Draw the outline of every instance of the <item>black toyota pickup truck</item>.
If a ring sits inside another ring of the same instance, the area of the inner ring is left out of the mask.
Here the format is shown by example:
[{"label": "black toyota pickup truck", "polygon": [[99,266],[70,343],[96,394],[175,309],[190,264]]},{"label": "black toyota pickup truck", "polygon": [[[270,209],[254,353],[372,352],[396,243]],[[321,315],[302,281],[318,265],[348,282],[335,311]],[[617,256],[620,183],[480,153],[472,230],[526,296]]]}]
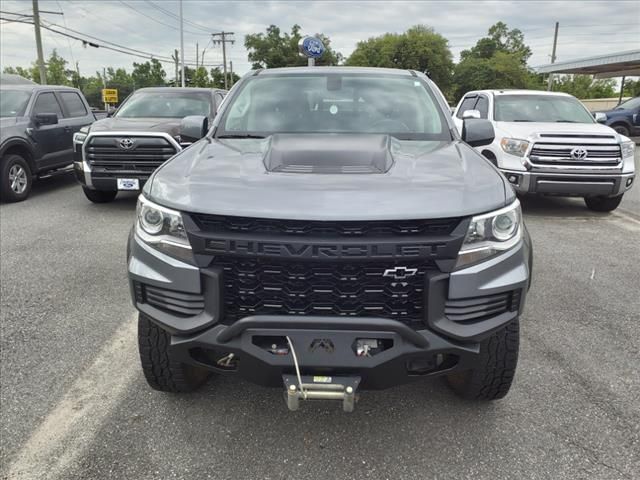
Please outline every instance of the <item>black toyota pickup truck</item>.
[{"label": "black toyota pickup truck", "polygon": [[29,195],[34,178],[42,177],[63,170],[71,165],[73,160],[72,136],[82,128],[94,122],[95,118],[84,96],[78,89],[61,86],[42,86],[35,84],[7,84],[3,83],[0,87],[0,195],[4,201],[13,202],[25,200]]},{"label": "black toyota pickup truck", "polygon": [[74,136],[74,170],[87,198],[94,203],[103,203],[112,201],[120,190],[139,191],[154,170],[195,140],[180,134],[181,130],[185,130],[184,118],[189,117],[187,121],[195,119],[205,132],[224,98],[226,91],[216,89],[194,88],[154,87],[139,89],[127,98],[119,108],[107,118],[99,120]]}]

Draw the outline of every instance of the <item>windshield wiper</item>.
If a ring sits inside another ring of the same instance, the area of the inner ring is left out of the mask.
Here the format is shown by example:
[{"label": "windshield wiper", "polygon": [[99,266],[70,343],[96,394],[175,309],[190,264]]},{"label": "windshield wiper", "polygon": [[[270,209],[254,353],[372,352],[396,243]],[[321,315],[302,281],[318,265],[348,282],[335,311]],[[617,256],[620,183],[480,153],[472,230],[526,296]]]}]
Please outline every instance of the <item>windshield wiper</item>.
[{"label": "windshield wiper", "polygon": [[511,121],[515,122],[532,122],[532,120],[520,119],[516,119]]},{"label": "windshield wiper", "polygon": [[220,135],[215,138],[222,139],[264,139],[265,137],[261,135],[247,134],[223,134],[225,135]]},{"label": "windshield wiper", "polygon": [[556,123],[581,123],[581,122],[570,120],[556,120]]}]

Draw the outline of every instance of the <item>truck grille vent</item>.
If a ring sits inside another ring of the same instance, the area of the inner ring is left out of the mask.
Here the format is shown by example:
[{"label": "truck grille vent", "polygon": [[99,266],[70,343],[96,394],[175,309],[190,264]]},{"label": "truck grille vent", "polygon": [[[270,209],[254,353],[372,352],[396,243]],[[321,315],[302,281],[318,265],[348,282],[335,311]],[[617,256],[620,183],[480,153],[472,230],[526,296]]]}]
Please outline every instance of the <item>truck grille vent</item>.
[{"label": "truck grille vent", "polygon": [[184,316],[195,316],[202,312],[204,308],[204,295],[198,294],[179,292],[135,282],[134,287],[135,298],[138,303],[146,303],[159,309],[175,315]]},{"label": "truck grille vent", "polygon": [[[617,168],[621,162],[621,151],[618,143],[612,143],[613,137],[601,135],[597,136],[575,135],[568,136],[564,135],[554,135],[554,137],[566,138],[566,143],[558,143],[553,140],[535,143],[529,155],[531,163],[535,166],[570,166],[593,167],[604,167]],[[572,151],[577,148],[582,148],[586,150],[586,156],[582,158],[572,158]],[[547,134],[540,137],[551,137],[552,135]]]},{"label": "truck grille vent", "polygon": [[259,259],[248,259],[232,257],[222,257],[214,261],[215,266],[223,268],[225,322],[230,323],[246,316],[271,314],[290,315],[365,316],[395,319],[412,325],[416,328],[424,327],[424,293],[427,264],[402,262],[402,267],[415,268],[415,274],[401,280],[383,276],[386,270],[399,266],[398,262],[374,262],[363,264],[329,264],[309,262],[281,262]]},{"label": "truck grille vent", "polygon": [[478,321],[510,311],[515,311],[519,309],[521,292],[520,290],[516,290],[499,294],[463,299],[447,300],[445,304],[445,314],[448,319],[456,322],[469,323]]},{"label": "truck grille vent", "polygon": [[[85,148],[87,160],[92,167],[98,171],[117,173],[118,172],[138,172],[151,173],[177,152],[176,148],[165,138],[160,136],[95,136],[90,138]],[[130,139],[133,143],[131,149],[122,149],[119,142],[124,139]]]},{"label": "truck grille vent", "polygon": [[360,221],[317,221],[266,219],[229,216],[221,216],[201,214],[190,214],[201,230],[213,233],[245,233],[275,235],[292,235],[302,237],[331,238],[342,237],[377,237],[422,235],[426,234],[435,235],[446,235],[451,233],[460,222],[460,218],[453,218],[429,220]]}]

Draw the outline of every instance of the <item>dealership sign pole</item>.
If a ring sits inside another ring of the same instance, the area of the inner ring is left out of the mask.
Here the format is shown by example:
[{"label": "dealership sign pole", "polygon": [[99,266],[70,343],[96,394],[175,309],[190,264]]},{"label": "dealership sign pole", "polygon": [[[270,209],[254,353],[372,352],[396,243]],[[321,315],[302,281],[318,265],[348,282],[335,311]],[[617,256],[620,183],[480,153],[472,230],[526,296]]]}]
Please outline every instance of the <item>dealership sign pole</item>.
[{"label": "dealership sign pole", "polygon": [[319,38],[315,37],[304,37],[299,40],[298,45],[300,55],[308,58],[308,66],[315,66],[315,60],[323,55],[326,49],[322,42]]}]

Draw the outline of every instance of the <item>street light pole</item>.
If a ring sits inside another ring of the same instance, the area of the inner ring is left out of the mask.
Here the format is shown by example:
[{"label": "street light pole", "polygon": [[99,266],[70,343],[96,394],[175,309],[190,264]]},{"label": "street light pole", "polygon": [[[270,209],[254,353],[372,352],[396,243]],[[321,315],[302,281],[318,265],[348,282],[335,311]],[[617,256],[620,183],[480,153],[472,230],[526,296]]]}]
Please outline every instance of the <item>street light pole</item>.
[{"label": "street light pole", "polygon": [[46,85],[46,72],[44,60],[43,51],[40,28],[40,21],[38,4],[38,0],[33,0],[32,2],[36,44],[37,50],[37,60],[40,77],[40,82],[42,85]]},{"label": "street light pole", "polygon": [[185,88],[185,75],[184,52],[184,46],[183,23],[183,9],[182,0],[180,0],[179,3],[180,25],[180,46],[181,50],[180,54],[181,68],[181,86]]}]

